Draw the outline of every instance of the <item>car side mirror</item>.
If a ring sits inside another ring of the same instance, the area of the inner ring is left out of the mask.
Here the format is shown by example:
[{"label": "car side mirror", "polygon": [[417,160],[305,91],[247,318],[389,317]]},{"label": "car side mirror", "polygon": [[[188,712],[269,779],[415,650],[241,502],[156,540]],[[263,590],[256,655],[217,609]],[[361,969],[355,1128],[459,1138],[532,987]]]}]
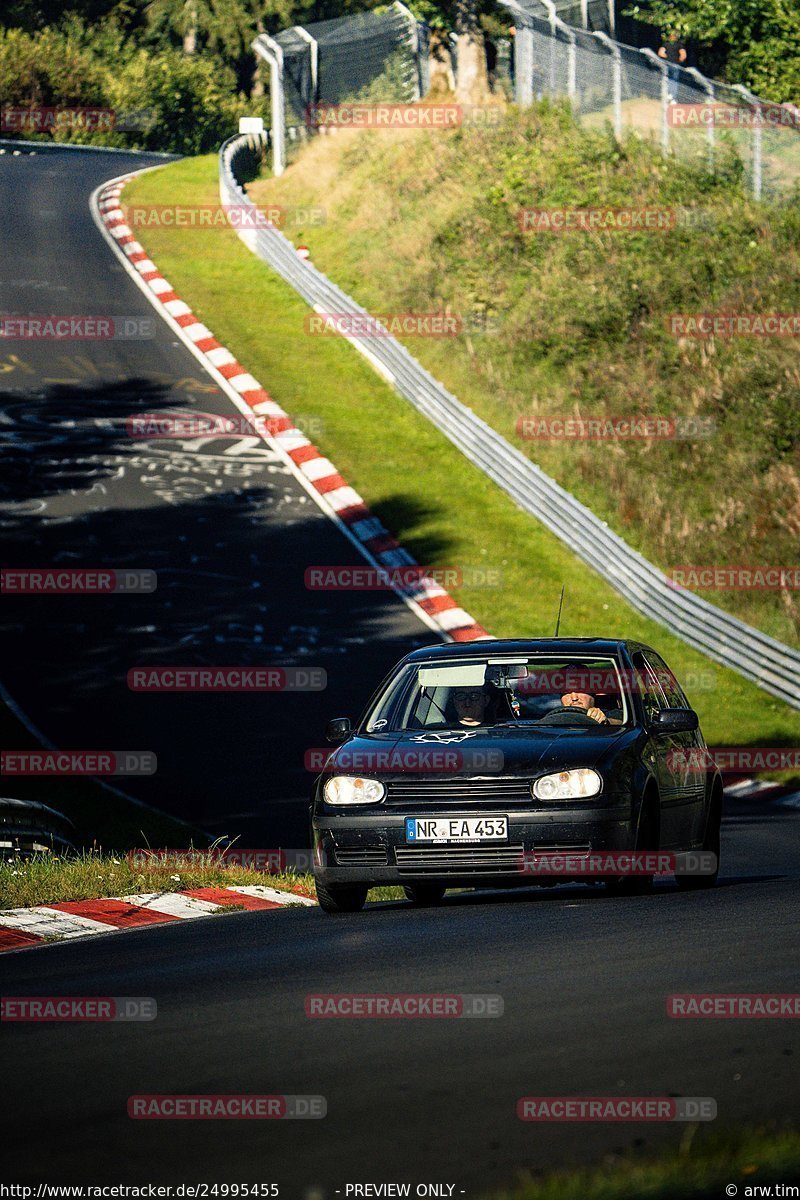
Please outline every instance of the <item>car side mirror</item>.
[{"label": "car side mirror", "polygon": [[658,711],[652,723],[654,731],[663,734],[673,734],[696,731],[700,725],[697,714],[694,710],[682,708],[669,708]]},{"label": "car side mirror", "polygon": [[328,743],[336,745],[342,743],[349,737],[352,732],[352,727],[350,719],[346,717],[341,717],[332,719],[327,723],[325,736]]}]

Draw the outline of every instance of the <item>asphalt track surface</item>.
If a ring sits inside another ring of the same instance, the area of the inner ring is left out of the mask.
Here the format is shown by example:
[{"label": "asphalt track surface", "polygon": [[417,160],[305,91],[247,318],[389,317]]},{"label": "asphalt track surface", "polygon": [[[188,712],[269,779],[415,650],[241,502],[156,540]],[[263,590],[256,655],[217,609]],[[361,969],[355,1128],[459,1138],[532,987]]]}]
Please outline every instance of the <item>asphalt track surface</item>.
[{"label": "asphalt track surface", "polygon": [[[796,1023],[788,1020],[673,1020],[665,1014],[669,993],[795,992],[799,887],[797,809],[756,800],[726,805],[721,884],[711,893],[684,894],[663,883],[652,896],[620,900],[588,887],[449,897],[439,909],[417,910],[400,903],[368,906],[364,913],[329,917],[314,909],[224,916],[7,953],[0,961],[3,995],[152,996],[159,1007],[156,1021],[130,1024],[8,1024],[3,1028],[3,1177],[17,1183],[278,1182],[282,1197],[333,1200],[351,1183],[442,1183],[467,1196],[513,1181],[521,1170],[594,1162],[627,1149],[678,1144],[683,1124],[529,1124],[516,1119],[520,1096],[694,1096],[717,1101],[717,1128],[792,1118],[798,1107]],[[109,447],[93,440],[86,453],[60,443],[21,451],[32,502],[48,482],[48,507],[11,520],[11,547],[29,565],[33,537],[37,564],[72,547],[79,563],[109,562],[162,567],[175,609],[95,611],[79,644],[65,603],[41,599],[35,637],[4,618],[3,642],[13,659],[6,686],[52,735],[67,729],[77,746],[95,721],[117,741],[120,720],[132,723],[139,743],[171,719],[170,738],[155,746],[185,783],[172,811],[240,811],[218,785],[228,771],[253,812],[261,813],[252,774],[293,737],[282,711],[246,697],[224,726],[231,750],[222,767],[205,742],[225,713],[212,697],[141,716],[120,682],[125,637],[144,655],[149,643],[136,637],[136,623],[155,624],[164,642],[178,637],[177,618],[211,622],[237,613],[255,578],[282,637],[290,620],[315,625],[324,664],[346,643],[347,671],[335,672],[336,708],[347,709],[351,676],[373,671],[419,636],[413,618],[390,597],[360,599],[356,613],[331,599],[317,612],[284,569],[278,589],[271,577],[289,547],[350,562],[331,530],[297,504],[290,479],[266,472],[257,485],[257,528],[239,491],[172,504],[146,495],[132,470],[117,480],[102,466]],[[139,293],[123,278],[82,210],[92,185],[128,164],[71,156],[54,190],[45,160],[0,162],[0,188],[14,188],[26,236],[6,239],[16,265],[3,263],[6,310],[33,310],[29,294],[7,283],[14,278],[69,280],[70,292],[46,294],[55,311],[98,309],[98,290],[116,312],[143,312]],[[24,348],[35,377],[18,368],[5,374],[6,404],[18,412],[65,413],[72,402],[89,424],[97,412],[125,411],[142,396],[174,403],[180,377],[196,375],[194,363],[161,331],[149,347],[112,345],[101,381],[45,382],[53,347]],[[126,1112],[132,1094],[322,1094],[329,1110],[319,1121],[133,1121]],[[504,1015],[494,1020],[313,1020],[304,1015],[309,993],[490,993],[503,997]],[[225,587],[199,587],[201,569],[236,581],[228,608]],[[36,214],[46,202],[70,215],[44,232]],[[89,471],[106,486],[92,507],[86,495]],[[290,806],[263,802],[274,821]],[[202,393],[202,405],[222,404],[221,397]]]},{"label": "asphalt track surface", "polygon": [[[0,427],[4,464],[0,503],[4,567],[151,568],[158,573],[157,591],[142,595],[4,596],[0,610],[1,681],[14,701],[46,737],[59,748],[151,750],[158,756],[156,775],[115,780],[127,793],[218,834],[239,834],[239,846],[300,848],[308,844],[306,751],[324,745],[323,728],[331,715],[357,715],[384,674],[409,649],[441,640],[391,592],[316,592],[305,589],[304,572],[311,565],[363,565],[364,560],[260,438],[135,441],[127,433],[128,416],[174,409],[238,416],[232,404],[160,318],[113,255],[91,218],[88,197],[102,181],[155,161],[152,156],[62,151],[0,158],[0,210],[11,216],[0,224],[0,311],[8,314],[129,316],[148,319],[150,337],[77,341],[0,341]],[[158,665],[323,667],[328,686],[323,692],[167,695],[131,692],[126,683],[129,667]],[[402,499],[410,513],[420,505],[410,494]],[[387,497],[403,490],[387,480]]]},{"label": "asphalt track surface", "polygon": [[[713,892],[686,894],[665,883],[650,897],[618,899],[586,887],[449,897],[439,909],[416,910],[405,904],[370,905],[362,914],[327,917],[318,909],[246,913],[14,952],[2,956],[3,995],[151,995],[158,1003],[157,1020],[144,1024],[16,1024],[3,1027],[3,1074],[14,1095],[3,1123],[3,1175],[14,1182],[279,1182],[283,1197],[344,1196],[346,1184],[370,1182],[448,1183],[468,1196],[514,1180],[519,1170],[597,1161],[609,1153],[676,1143],[687,1128],[679,1124],[534,1124],[518,1121],[514,1108],[520,1096],[712,1096],[718,1104],[717,1127],[764,1120],[784,1121],[797,1113],[798,1023],[790,1020],[674,1020],[665,1015],[669,993],[795,992],[798,883],[797,816],[776,808],[739,806],[724,822],[722,881]],[[140,1121],[127,1117],[127,1099],[134,1094],[241,1094],[325,1095],[329,1114],[319,1121]],[[322,1020],[305,1017],[304,1000],[310,993],[493,993],[504,997],[504,1016],[492,1019]]]}]

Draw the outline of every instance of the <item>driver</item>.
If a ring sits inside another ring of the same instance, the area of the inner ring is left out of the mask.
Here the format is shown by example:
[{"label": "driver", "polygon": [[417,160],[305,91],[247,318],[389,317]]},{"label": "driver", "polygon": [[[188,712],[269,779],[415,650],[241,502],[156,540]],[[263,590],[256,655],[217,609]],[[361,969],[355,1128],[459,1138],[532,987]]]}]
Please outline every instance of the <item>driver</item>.
[{"label": "driver", "polygon": [[489,696],[485,691],[479,688],[462,687],[453,689],[452,696],[456,717],[459,725],[466,726],[479,726],[487,723],[487,712],[489,701]]},{"label": "driver", "polygon": [[607,724],[618,725],[622,724],[621,719],[609,716],[601,709],[595,705],[595,697],[587,693],[574,691],[562,694],[561,705],[566,708],[575,707],[583,710],[587,716],[600,724]]}]

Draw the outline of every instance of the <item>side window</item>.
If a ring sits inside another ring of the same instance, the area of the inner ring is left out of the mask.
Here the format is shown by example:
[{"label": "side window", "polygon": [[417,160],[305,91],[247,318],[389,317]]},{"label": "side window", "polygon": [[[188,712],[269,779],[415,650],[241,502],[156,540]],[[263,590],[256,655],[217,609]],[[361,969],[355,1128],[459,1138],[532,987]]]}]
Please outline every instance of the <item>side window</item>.
[{"label": "side window", "polygon": [[689,702],[686,697],[672,672],[667,666],[663,659],[654,652],[650,652],[646,657],[664,693],[669,707],[678,708],[690,708]]},{"label": "side window", "polygon": [[665,696],[651,667],[641,652],[635,652],[632,658],[638,687],[640,691],[645,712],[648,721],[652,721],[656,714],[662,709],[669,706]]}]

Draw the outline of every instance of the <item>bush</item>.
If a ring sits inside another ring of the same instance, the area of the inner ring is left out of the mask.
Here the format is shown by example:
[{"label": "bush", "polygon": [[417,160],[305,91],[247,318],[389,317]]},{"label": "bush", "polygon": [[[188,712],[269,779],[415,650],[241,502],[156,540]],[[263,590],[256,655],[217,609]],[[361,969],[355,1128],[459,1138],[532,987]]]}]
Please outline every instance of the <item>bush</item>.
[{"label": "bush", "polygon": [[237,94],[234,71],[212,55],[185,56],[177,49],[146,50],[127,40],[112,20],[90,28],[74,15],[58,27],[48,27],[33,35],[17,29],[0,30],[0,104],[12,106],[91,107],[112,109],[119,115],[134,114],[135,128],[129,131],[89,129],[81,125],[65,125],[43,133],[20,133],[24,137],[78,143],[193,154],[213,150],[236,129],[239,114],[267,115],[267,101],[261,100],[254,104]]}]

